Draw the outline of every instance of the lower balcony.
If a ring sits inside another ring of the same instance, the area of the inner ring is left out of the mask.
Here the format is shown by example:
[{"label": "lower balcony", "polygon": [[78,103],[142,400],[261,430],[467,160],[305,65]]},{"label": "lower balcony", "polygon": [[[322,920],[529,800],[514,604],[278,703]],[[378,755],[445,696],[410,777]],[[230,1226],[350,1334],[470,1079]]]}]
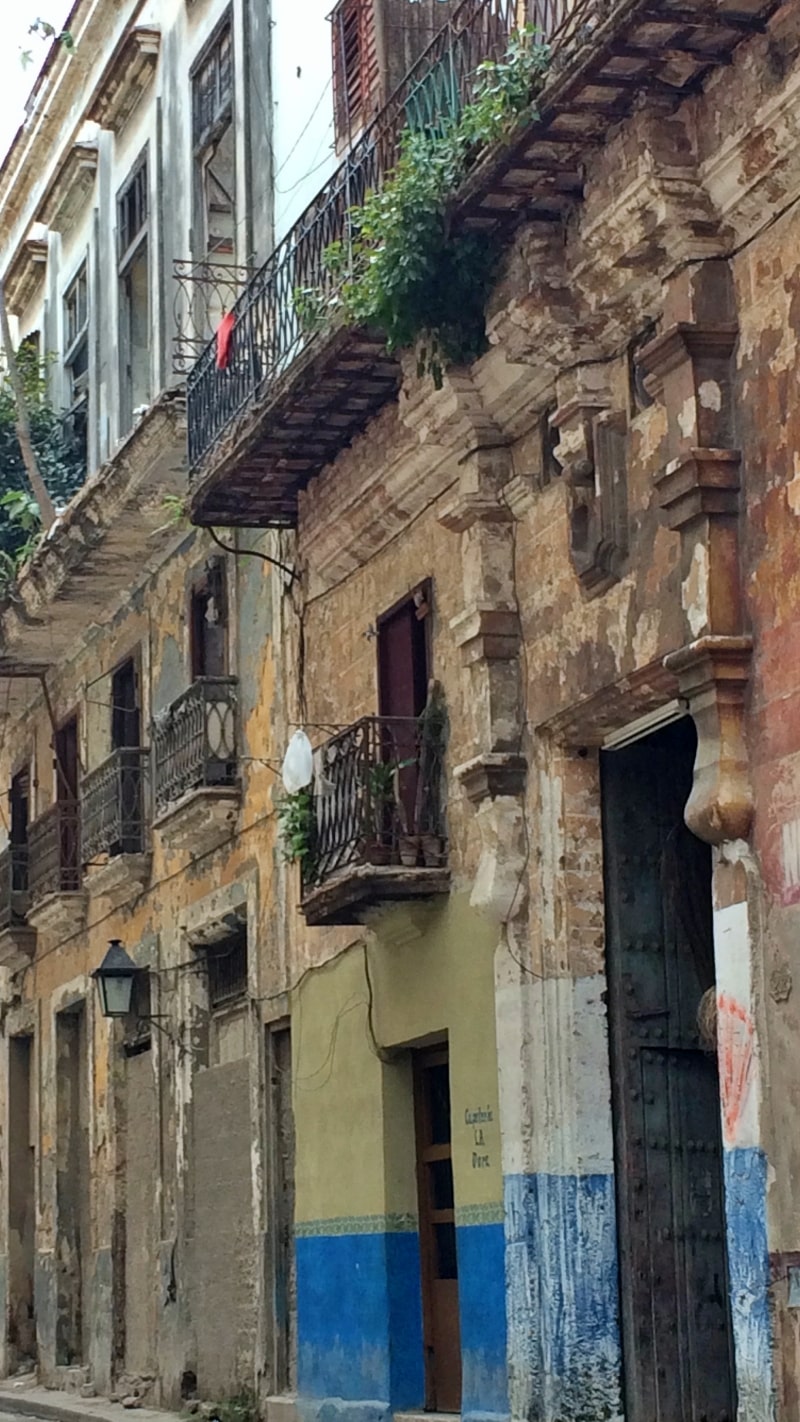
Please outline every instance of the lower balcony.
[{"label": "lower balcony", "polygon": [[29,826],[29,861],[28,884],[30,900],[27,919],[37,929],[58,929],[60,937],[67,938],[81,926],[85,918],[86,902],[81,863],[80,814],[78,801],[64,800],[56,803]]},{"label": "lower balcony", "polygon": [[364,717],[332,738],[318,751],[311,839],[304,861],[302,909],[309,925],[361,923],[366,912],[385,902],[417,899],[449,892],[449,879],[443,805],[444,779],[442,727],[427,723],[424,716],[419,719]]},{"label": "lower balcony", "polygon": [[27,845],[13,845],[0,852],[0,966],[15,970],[29,961],[34,951],[36,935],[34,929],[28,924],[27,917],[29,905],[28,882],[28,854]]},{"label": "lower balcony", "polygon": [[84,777],[81,788],[81,858],[90,891],[119,904],[139,892],[147,882],[150,865],[149,840],[149,776],[150,754],[149,749],[126,747],[117,749],[100,765]]},{"label": "lower balcony", "polygon": [[238,814],[241,796],[237,744],[237,681],[234,677],[198,678],[171,706],[152,721],[154,825],[170,846],[198,854],[210,851],[230,837]]}]

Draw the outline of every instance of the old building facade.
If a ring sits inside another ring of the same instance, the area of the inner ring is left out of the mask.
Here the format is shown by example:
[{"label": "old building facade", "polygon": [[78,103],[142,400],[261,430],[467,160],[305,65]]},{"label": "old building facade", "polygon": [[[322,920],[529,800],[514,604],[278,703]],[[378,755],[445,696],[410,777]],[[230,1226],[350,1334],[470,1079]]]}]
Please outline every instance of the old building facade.
[{"label": "old building facade", "polygon": [[[798,1407],[798,1240],[791,1108],[798,1082],[795,919],[799,898],[796,428],[800,15],[796,2],[710,0],[339,4],[328,33],[255,5],[132,5],[99,47],[100,9],[77,5],[77,61],[55,53],[41,82],[66,141],[51,174],[22,161],[36,138],[36,106],[4,169],[6,275],[21,338],[40,329],[69,412],[88,388],[88,482],[19,578],[2,611],[8,831],[2,1067],[4,1193],[0,1221],[6,1369],[32,1355],[48,1380],[85,1367],[102,1390],[129,1373],[163,1402],[252,1391],[265,1414],[376,1419],[424,1410],[553,1422],[793,1418]],[[299,294],[334,281],[324,249],[347,235],[348,209],[387,174],[403,127],[469,98],[471,74],[524,21],[540,26],[552,46],[537,110],[478,157],[452,204],[452,223],[501,238],[481,357],[433,379],[373,330],[306,322]],[[101,1017],[89,980],[113,938],[140,964],[138,1010],[117,1026]],[[313,780],[281,803],[280,762],[296,730],[314,745]],[[87,247],[87,382],[75,375],[75,272]],[[146,232],[136,227],[142,152],[146,158]],[[165,512],[186,490],[192,527]],[[149,292],[146,329],[136,323],[142,280]],[[318,88],[296,97],[306,63]]]}]

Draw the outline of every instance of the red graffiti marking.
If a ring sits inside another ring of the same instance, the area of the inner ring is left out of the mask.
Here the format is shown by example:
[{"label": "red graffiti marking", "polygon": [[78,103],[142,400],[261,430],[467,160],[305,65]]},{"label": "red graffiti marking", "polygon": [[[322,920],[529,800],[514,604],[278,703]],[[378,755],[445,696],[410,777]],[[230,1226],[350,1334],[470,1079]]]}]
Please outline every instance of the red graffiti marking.
[{"label": "red graffiti marking", "polygon": [[734,1144],[751,1083],[754,1047],[754,1028],[752,1019],[744,1007],[726,993],[720,993],[718,1000],[718,1053],[724,1134],[726,1145]]}]

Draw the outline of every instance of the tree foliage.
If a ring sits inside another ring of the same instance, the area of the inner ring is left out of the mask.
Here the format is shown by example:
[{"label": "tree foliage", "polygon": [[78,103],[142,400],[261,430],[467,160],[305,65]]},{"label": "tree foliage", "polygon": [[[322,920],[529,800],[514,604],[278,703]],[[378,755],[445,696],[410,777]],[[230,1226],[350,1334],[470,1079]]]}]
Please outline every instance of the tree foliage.
[{"label": "tree foliage", "polygon": [[[32,442],[46,487],[56,505],[63,506],[81,486],[85,477],[85,450],[46,398],[46,370],[35,352],[23,345],[16,353],[17,364],[23,380],[30,421]],[[27,556],[39,526],[38,511],[32,499],[16,431],[16,410],[13,392],[7,374],[0,378],[0,553],[4,554],[4,567],[7,571],[7,558],[17,562]]]}]

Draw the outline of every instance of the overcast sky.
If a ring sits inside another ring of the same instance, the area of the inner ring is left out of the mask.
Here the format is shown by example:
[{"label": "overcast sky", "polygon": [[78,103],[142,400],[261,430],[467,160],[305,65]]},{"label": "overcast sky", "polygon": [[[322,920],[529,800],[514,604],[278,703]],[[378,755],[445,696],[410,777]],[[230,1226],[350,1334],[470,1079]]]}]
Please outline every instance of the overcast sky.
[{"label": "overcast sky", "polygon": [[[37,36],[29,36],[28,27],[39,16],[56,26],[62,25],[71,5],[71,0],[0,0],[3,12],[3,37],[0,49],[0,154],[4,155],[23,117],[25,101],[48,50],[48,42]],[[33,61],[27,68],[23,65],[22,56],[25,50],[32,50]]]}]

